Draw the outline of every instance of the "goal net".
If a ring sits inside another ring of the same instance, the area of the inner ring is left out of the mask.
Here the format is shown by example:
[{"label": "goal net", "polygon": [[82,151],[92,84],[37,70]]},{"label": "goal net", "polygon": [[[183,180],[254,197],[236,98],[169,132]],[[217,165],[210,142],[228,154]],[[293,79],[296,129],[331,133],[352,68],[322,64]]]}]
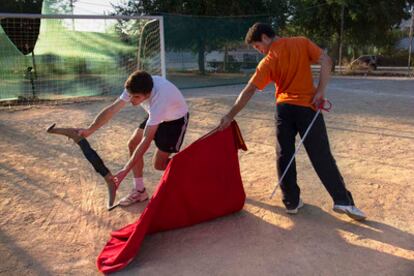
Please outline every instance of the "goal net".
[{"label": "goal net", "polygon": [[104,16],[70,15],[4,14],[0,14],[0,99],[32,98],[53,99],[65,97],[117,94],[121,92],[124,82],[129,74],[136,69],[142,69],[154,75],[161,75],[165,77],[165,57],[163,23],[163,18],[159,16]]}]

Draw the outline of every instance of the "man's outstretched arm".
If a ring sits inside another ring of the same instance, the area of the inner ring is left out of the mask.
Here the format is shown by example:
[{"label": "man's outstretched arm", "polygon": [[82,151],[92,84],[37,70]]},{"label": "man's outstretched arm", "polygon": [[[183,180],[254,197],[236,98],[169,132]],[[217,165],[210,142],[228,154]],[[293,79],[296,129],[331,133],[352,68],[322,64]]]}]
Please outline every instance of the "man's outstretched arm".
[{"label": "man's outstretched arm", "polygon": [[97,130],[104,125],[117,113],[126,105],[126,102],[118,98],[118,99],[108,106],[101,110],[101,112],[95,117],[94,121],[90,124],[88,128],[84,129],[79,129],[79,134],[83,136],[83,137],[87,137],[94,133]]}]

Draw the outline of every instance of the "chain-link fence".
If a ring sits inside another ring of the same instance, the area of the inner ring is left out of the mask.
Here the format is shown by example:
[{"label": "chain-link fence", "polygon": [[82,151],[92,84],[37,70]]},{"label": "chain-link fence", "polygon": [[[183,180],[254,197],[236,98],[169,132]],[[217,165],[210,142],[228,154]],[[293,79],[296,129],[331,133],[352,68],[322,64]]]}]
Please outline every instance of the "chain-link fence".
[{"label": "chain-link fence", "polygon": [[199,87],[232,84],[246,82],[262,57],[259,53],[252,48],[245,45],[244,38],[248,28],[256,22],[264,22],[271,23],[271,17],[265,16],[230,17],[203,17],[176,15],[164,15],[165,27],[166,55],[167,77],[182,88],[193,87]]}]

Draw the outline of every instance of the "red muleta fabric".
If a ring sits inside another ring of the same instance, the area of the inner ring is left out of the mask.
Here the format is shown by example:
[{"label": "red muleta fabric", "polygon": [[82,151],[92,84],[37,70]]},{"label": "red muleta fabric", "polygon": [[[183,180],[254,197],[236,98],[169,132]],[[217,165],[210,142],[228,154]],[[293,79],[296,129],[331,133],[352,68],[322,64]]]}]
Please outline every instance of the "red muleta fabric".
[{"label": "red muleta fabric", "polygon": [[247,150],[237,124],[234,120],[229,127],[222,131],[216,131],[201,138],[174,156],[165,171],[156,190],[146,208],[136,222],[111,233],[111,237],[97,258],[97,268],[104,273],[111,273],[121,269],[131,262],[138,252],[145,235],[162,231],[189,226],[239,211],[244,207],[245,195],[240,174],[238,155],[238,149]]}]

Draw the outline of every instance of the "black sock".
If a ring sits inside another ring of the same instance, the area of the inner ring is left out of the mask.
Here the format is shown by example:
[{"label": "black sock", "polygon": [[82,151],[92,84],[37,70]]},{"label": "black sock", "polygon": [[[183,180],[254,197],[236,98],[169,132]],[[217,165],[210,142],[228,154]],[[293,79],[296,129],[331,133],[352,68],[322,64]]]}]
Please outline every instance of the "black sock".
[{"label": "black sock", "polygon": [[96,172],[97,172],[102,176],[104,177],[110,172],[104,164],[102,160],[99,156],[94,149],[92,149],[88,141],[84,138],[77,142],[86,158],[93,166]]}]

